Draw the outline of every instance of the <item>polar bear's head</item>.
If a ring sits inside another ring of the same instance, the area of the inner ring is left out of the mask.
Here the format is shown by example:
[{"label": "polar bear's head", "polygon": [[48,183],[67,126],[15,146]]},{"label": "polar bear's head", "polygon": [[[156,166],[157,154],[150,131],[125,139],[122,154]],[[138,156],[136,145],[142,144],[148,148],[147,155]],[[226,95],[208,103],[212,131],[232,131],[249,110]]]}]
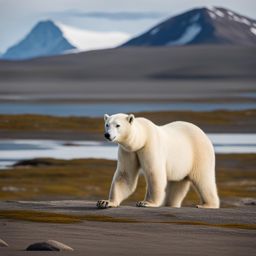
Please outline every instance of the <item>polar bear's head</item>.
[{"label": "polar bear's head", "polygon": [[120,143],[124,141],[129,135],[131,132],[131,128],[133,124],[135,118],[133,114],[128,114],[130,115],[124,114],[117,114],[109,116],[110,115],[105,114],[104,116],[105,126],[105,133],[104,135],[106,139],[113,142]]}]

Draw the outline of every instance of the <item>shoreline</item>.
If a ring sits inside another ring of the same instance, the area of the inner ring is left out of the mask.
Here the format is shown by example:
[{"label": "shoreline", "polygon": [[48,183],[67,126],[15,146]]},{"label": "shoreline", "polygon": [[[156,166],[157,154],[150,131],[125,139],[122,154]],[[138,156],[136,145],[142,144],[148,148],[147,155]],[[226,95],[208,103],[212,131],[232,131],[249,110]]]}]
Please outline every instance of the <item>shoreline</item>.
[{"label": "shoreline", "polygon": [[74,96],[64,95],[59,96],[57,95],[51,95],[45,94],[41,95],[35,94],[7,94],[1,93],[0,96],[1,103],[4,103],[37,104],[47,103],[52,104],[87,104],[110,103],[151,103],[216,103],[246,103],[255,102],[256,95],[248,96],[251,93],[255,94],[256,90],[242,90],[242,89],[231,93],[229,97],[219,94],[213,95],[210,97],[205,93],[201,95],[175,95],[166,96],[165,94],[159,95],[149,96],[145,95],[144,97],[134,95],[129,97],[122,95],[118,98],[117,97],[94,95],[72,95]]}]

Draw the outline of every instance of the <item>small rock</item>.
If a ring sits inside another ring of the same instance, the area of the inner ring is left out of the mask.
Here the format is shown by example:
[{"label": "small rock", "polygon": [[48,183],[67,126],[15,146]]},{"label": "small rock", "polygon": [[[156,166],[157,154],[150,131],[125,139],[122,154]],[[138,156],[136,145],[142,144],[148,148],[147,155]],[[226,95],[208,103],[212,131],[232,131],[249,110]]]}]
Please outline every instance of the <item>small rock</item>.
[{"label": "small rock", "polygon": [[73,248],[70,247],[60,242],[53,240],[47,240],[49,241],[36,243],[30,245],[25,249],[28,251],[73,251]]},{"label": "small rock", "polygon": [[0,247],[8,247],[9,246],[4,240],[0,239]]},{"label": "small rock", "polygon": [[56,247],[60,249],[61,250],[69,251],[73,251],[74,249],[67,245],[63,243],[59,242],[55,240],[48,240],[47,243],[51,244],[51,245]]},{"label": "small rock", "polygon": [[241,200],[243,205],[248,205],[255,206],[256,204],[256,199],[252,198],[244,198]]}]

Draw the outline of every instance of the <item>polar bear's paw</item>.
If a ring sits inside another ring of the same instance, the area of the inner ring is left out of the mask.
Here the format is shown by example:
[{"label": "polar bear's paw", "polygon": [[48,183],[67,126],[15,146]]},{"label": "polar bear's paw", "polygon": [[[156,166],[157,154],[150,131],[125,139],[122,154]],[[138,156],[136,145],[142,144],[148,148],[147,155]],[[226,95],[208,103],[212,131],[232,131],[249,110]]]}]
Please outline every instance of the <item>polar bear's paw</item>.
[{"label": "polar bear's paw", "polygon": [[103,209],[117,207],[117,205],[116,205],[112,202],[108,200],[99,200],[96,205],[98,209]]},{"label": "polar bear's paw", "polygon": [[147,201],[138,201],[136,204],[137,207],[158,207],[153,204]]}]

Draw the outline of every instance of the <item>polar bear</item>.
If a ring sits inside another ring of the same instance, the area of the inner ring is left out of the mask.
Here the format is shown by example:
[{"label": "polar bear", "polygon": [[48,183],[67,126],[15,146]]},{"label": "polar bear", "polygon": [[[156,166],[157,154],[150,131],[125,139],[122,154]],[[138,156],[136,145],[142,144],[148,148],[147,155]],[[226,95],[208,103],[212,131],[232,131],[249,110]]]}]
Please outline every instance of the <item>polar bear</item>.
[{"label": "polar bear", "polygon": [[176,121],[162,126],[158,126],[146,118],[137,118],[132,114],[120,114],[110,115],[104,114],[105,126],[105,136],[108,140],[118,144],[118,157],[117,168],[112,181],[108,200],[101,200],[97,202],[97,207],[102,208],[117,207],[125,199],[135,191],[140,171],[143,173],[146,180],[147,188],[146,194],[144,200],[136,203],[136,207],[157,207],[161,206],[180,207],[192,183],[200,195],[202,203],[196,207],[203,208],[219,208],[219,198],[217,192],[215,177],[215,153],[211,142],[203,131],[198,127],[191,123],[180,121]]}]

